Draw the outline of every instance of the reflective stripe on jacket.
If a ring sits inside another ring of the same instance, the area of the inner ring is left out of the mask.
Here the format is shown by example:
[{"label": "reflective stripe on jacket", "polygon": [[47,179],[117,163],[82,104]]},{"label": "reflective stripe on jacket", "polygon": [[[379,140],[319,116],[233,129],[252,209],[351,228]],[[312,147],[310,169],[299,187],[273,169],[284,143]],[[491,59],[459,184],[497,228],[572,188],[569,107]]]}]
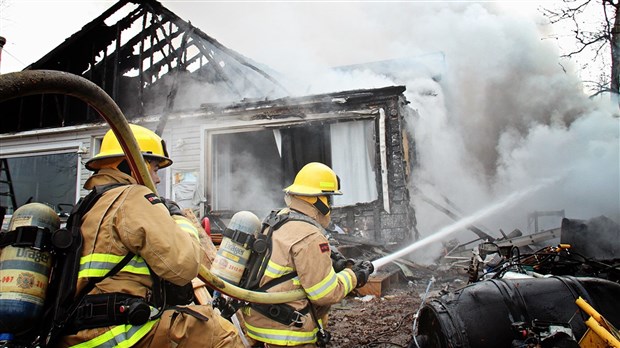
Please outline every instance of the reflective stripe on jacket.
[{"label": "reflective stripe on jacket", "polygon": [[[260,282],[260,287],[272,280],[293,272],[298,272],[296,277],[274,286],[266,291],[275,292],[302,289],[306,292],[308,298],[287,303],[298,311],[304,309],[310,300],[314,305],[319,317],[327,313],[330,305],[337,303],[345,297],[355,286],[357,281],[354,274],[349,268],[337,273],[333,270],[328,242],[323,232],[319,227],[304,221],[288,220],[275,231],[272,236],[272,253],[264,275]],[[317,326],[310,313],[305,314],[302,318],[303,325],[299,327],[279,323],[264,316],[248,307],[244,307],[243,312],[248,335],[256,340],[276,345],[292,346],[312,343],[316,342]],[[289,207],[294,210],[310,217],[324,226],[329,223],[329,219],[319,213],[315,207],[305,201],[292,197]],[[280,213],[286,213],[289,209],[285,209]]]},{"label": "reflective stripe on jacket", "polygon": [[293,346],[314,343],[316,342],[316,335],[318,331],[316,327],[311,331],[294,331],[290,330],[263,328],[255,327],[246,322],[245,325],[248,336],[266,343],[284,346]]},{"label": "reflective stripe on jacket", "polygon": [[[124,256],[107,254],[90,254],[80,258],[80,270],[77,278],[103,277],[124,258]],[[119,272],[126,272],[144,275],[150,275],[148,268],[148,266],[140,256],[135,255]]]},{"label": "reflective stripe on jacket", "polygon": [[115,326],[101,335],[89,340],[76,345],[71,346],[71,348],[112,348],[117,347],[121,348],[130,347],[134,345],[148,333],[159,320],[160,319],[153,320],[139,326],[133,326],[128,324]]}]

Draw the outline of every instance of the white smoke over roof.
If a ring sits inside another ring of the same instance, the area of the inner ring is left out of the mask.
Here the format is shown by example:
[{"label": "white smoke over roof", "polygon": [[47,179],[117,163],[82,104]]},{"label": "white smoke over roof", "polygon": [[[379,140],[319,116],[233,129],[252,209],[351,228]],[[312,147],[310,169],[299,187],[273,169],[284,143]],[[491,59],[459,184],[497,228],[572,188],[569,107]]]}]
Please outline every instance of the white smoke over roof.
[{"label": "white smoke over roof", "polygon": [[[441,202],[446,197],[463,217],[512,192],[524,189],[541,179],[560,176],[560,182],[515,207],[479,223],[499,238],[499,228],[508,233],[516,228],[528,233],[527,214],[534,211],[564,210],[568,218],[585,219],[603,215],[620,222],[620,131],[617,107],[588,99],[569,62],[561,62],[553,41],[543,39],[551,28],[540,26],[543,19],[519,16],[499,9],[493,4],[426,2],[404,3],[194,3],[190,5],[163,2],[165,6],[230,47],[278,71],[289,78],[287,87],[296,95],[403,84],[407,86],[406,97],[419,114],[411,130],[416,140],[420,168],[415,174],[414,181],[424,193]],[[415,201],[418,227],[423,237],[452,221],[417,197]],[[329,70],[335,66],[346,66],[395,59],[394,63],[423,57],[434,54],[424,67],[399,65],[390,70],[395,74],[373,72],[371,64],[361,69]],[[221,11],[237,11],[235,22],[217,17]],[[560,227],[560,218],[554,221],[547,228]]]}]

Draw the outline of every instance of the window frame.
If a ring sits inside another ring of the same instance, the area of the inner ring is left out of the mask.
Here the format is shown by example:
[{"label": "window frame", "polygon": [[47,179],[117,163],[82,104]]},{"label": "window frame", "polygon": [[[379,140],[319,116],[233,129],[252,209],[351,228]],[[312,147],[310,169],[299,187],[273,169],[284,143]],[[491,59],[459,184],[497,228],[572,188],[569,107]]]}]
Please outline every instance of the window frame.
[{"label": "window frame", "polygon": [[[83,143],[79,141],[58,141],[60,142],[48,143],[38,143],[23,145],[7,151],[0,149],[0,158],[4,158],[8,159],[15,158],[42,156],[60,154],[75,153],[77,154],[76,158],[75,195],[73,205],[81,198],[81,187],[82,165],[83,159],[82,155],[88,152],[83,146]],[[5,220],[13,214],[6,214]]]}]

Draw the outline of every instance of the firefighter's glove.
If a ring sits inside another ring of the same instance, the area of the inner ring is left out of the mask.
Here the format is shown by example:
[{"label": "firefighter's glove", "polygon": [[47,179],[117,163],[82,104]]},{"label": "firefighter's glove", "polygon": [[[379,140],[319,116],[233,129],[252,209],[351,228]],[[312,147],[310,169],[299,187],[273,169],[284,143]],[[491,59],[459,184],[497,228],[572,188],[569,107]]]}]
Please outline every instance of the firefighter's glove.
[{"label": "firefighter's glove", "polygon": [[332,264],[333,268],[336,273],[340,272],[346,268],[350,268],[355,262],[356,261],[352,259],[348,259],[343,257],[343,258],[336,259],[332,258]]},{"label": "firefighter's glove", "polygon": [[177,203],[169,199],[162,197],[160,197],[160,198],[168,210],[171,216],[174,215],[184,216],[180,207]]},{"label": "firefighter's glove", "polygon": [[362,260],[364,261],[357,261],[351,268],[355,274],[357,279],[357,288],[364,286],[367,282],[369,277],[374,271],[374,267],[370,261]]},{"label": "firefighter's glove", "polygon": [[332,246],[331,248],[331,252],[330,256],[332,260],[332,266],[335,272],[337,273],[345,269],[346,268],[350,268],[355,262],[356,261],[352,259],[348,259],[341,254],[336,248]]}]

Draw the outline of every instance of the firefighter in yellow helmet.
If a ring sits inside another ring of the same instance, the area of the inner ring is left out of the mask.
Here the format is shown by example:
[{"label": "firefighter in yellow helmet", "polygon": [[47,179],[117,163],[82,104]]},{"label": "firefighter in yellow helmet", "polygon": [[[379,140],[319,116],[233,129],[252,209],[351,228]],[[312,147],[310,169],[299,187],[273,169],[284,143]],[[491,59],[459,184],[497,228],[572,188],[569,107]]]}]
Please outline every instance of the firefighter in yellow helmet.
[{"label": "firefighter in yellow helmet", "polygon": [[[198,231],[174,202],[159,197],[146,187],[138,184],[128,165],[118,140],[112,131],[108,131],[103,140],[100,152],[86,162],[86,167],[95,172],[83,186],[89,190],[100,190],[104,192],[82,218],[81,230],[83,244],[77,281],[75,303],[78,303],[66,326],[65,334],[59,344],[64,347],[241,347],[242,343],[233,325],[214,312],[211,305],[194,305],[191,281],[197,276],[202,254]],[[154,182],[159,183],[157,171],[172,164],[163,140],[149,129],[135,125],[130,125]]]},{"label": "firefighter in yellow helmet", "polygon": [[372,264],[367,261],[356,262],[352,267],[334,271],[330,257],[331,249],[323,230],[330,224],[330,195],[341,195],[339,180],[334,171],[325,164],[313,162],[304,166],[297,174],[293,184],[284,189],[287,207],[277,212],[278,217],[287,216],[283,223],[273,229],[271,237],[272,250],[265,272],[260,281],[260,288],[269,292],[303,289],[307,295],[306,299],[280,305],[269,305],[253,304],[242,309],[244,316],[246,334],[257,342],[257,347],[281,347],[285,346],[306,347],[325,346],[329,340],[329,333],[325,330],[322,318],[326,317],[331,305],[339,302],[355,288],[363,286],[373,271]]}]

